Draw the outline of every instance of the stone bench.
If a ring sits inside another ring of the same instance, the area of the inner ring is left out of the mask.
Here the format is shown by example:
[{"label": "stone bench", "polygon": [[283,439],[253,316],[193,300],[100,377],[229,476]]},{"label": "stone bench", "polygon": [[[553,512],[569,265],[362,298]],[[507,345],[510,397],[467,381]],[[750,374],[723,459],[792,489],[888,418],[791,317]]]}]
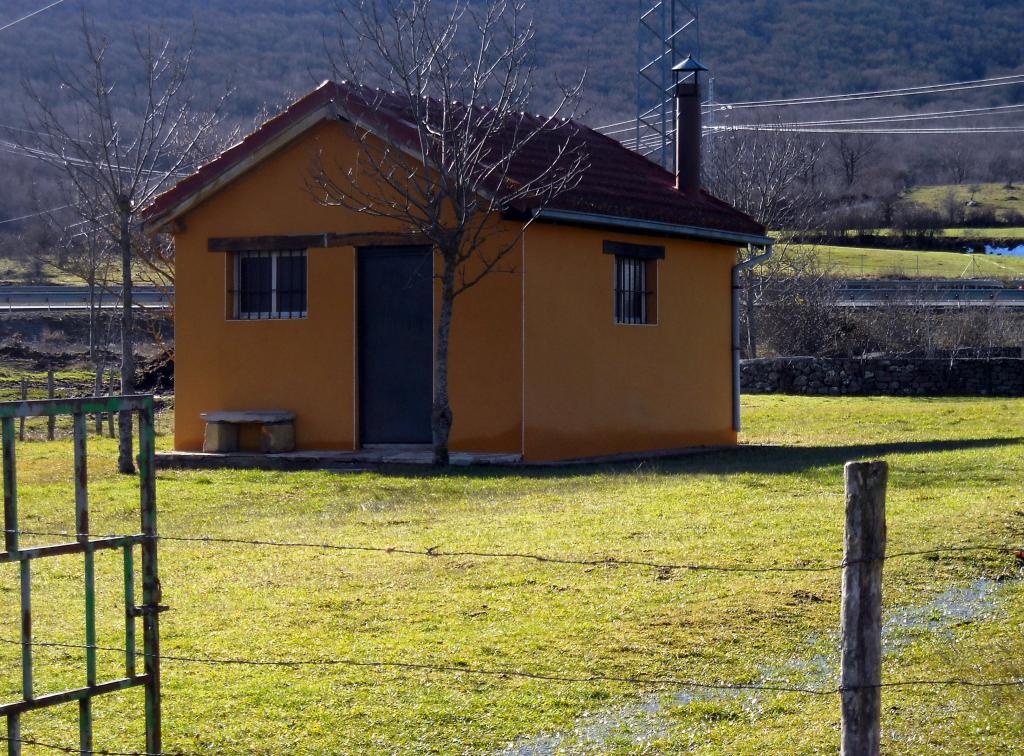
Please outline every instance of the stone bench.
[{"label": "stone bench", "polygon": [[257,424],[261,426],[260,441],[260,452],[265,453],[293,452],[295,445],[295,434],[294,429],[295,413],[286,411],[217,411],[200,413],[201,419],[206,422],[203,446],[203,452],[225,453],[238,451],[239,426],[246,424]]}]

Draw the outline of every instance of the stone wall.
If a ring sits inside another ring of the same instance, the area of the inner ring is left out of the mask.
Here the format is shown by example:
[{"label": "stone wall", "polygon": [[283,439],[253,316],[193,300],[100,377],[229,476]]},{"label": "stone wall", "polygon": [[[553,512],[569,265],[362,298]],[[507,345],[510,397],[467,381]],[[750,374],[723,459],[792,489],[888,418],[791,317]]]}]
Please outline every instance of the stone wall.
[{"label": "stone wall", "polygon": [[818,395],[967,396],[1024,396],[1024,359],[1014,358],[964,359],[888,358],[882,357],[846,358],[789,357],[746,360],[741,363],[741,380],[743,393],[772,393]]}]

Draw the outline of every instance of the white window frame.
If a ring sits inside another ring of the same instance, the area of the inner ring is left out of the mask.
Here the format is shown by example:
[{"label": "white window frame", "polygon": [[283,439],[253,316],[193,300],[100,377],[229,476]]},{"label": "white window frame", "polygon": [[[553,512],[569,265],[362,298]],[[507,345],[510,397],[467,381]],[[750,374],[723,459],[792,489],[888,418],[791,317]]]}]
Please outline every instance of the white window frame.
[{"label": "white window frame", "polygon": [[[241,251],[234,254],[233,267],[234,291],[233,314],[234,319],[243,320],[304,319],[308,317],[309,275],[309,258],[306,250],[278,250],[276,251]],[[242,294],[241,289],[241,261],[246,258],[271,259],[271,309],[254,312],[242,312],[241,307]],[[306,278],[305,282],[306,310],[281,312],[278,308],[278,289],[277,285],[278,269],[278,260],[283,257],[302,257],[306,260],[305,270]]]}]

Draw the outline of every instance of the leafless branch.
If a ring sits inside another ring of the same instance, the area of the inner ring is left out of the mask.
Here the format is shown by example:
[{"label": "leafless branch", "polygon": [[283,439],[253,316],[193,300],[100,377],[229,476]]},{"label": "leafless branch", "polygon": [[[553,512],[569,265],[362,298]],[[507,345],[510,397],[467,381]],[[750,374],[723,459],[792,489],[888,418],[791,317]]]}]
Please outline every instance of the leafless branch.
[{"label": "leafless branch", "polygon": [[[207,159],[223,119],[223,106],[227,92],[211,108],[201,109],[188,85],[193,52],[191,43],[179,48],[150,30],[133,35],[136,62],[143,72],[138,84],[127,83],[107,67],[108,40],[97,34],[83,10],[80,32],[87,63],[79,68],[53,61],[57,88],[44,94],[27,82],[26,87],[31,105],[27,117],[30,127],[21,139],[22,150],[59,170],[78,223],[72,224],[74,244],[97,249],[112,247],[120,254],[121,282],[121,389],[128,394],[134,389],[135,367],[134,352],[133,271],[142,258],[136,216],[154,197]],[[130,416],[123,416],[118,467],[125,473],[133,470]]]},{"label": "leafless branch", "polygon": [[[309,188],[319,202],[372,217],[427,240],[440,259],[441,304],[435,364],[435,457],[447,459],[447,434],[451,413],[447,397],[447,354],[453,301],[491,274],[512,270],[507,257],[518,244],[530,216],[577,184],[587,165],[587,154],[573,118],[579,105],[584,78],[562,88],[548,116],[529,113],[534,84],[530,47],[536,33],[523,1],[511,0],[435,2],[431,0],[357,0],[337,6],[341,28],[328,56],[337,78],[362,83],[345,87],[350,94],[338,104],[340,121],[346,124],[359,149],[354,165],[330,164],[321,154],[314,157]],[[540,144],[552,159],[542,165],[531,164],[524,158]],[[520,219],[514,223],[501,222],[512,212]]]}]

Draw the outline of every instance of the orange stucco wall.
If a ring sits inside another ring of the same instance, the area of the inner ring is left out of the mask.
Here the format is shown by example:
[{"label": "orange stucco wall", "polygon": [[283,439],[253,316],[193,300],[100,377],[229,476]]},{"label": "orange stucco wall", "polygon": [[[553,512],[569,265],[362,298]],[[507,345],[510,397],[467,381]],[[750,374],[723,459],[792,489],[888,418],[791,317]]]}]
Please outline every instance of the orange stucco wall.
[{"label": "orange stucco wall", "polygon": [[[449,377],[454,418],[451,445],[454,451],[522,453],[529,462],[736,442],[732,427],[730,273],[736,255],[733,247],[534,223],[500,268],[456,300]],[[356,253],[354,248],[311,249],[308,254],[308,317],[300,320],[232,320],[227,317],[231,257],[207,251],[209,237],[278,235],[395,230],[378,219],[316,204],[306,189],[313,151],[322,150],[324,165],[351,166],[358,150],[341,125],[325,122],[252,169],[187,213],[176,234],[176,449],[201,449],[204,410],[286,409],[297,413],[297,445],[307,449],[357,449]],[[647,327],[614,324],[614,257],[602,253],[605,239],[665,246],[667,256],[658,262],[658,323]]]},{"label": "orange stucco wall", "polygon": [[[533,224],[524,236],[525,406],[524,457],[532,461],[735,443],[732,421],[731,310],[731,267],[735,262],[735,247],[629,235],[565,226]],[[658,321],[656,325],[619,325],[614,323],[614,257],[603,253],[603,240],[664,245],[666,257],[658,262]]]},{"label": "orange stucco wall", "polygon": [[[282,409],[297,412],[297,446],[309,449],[351,449],[357,447],[355,309],[356,254],[353,248],[312,249],[308,255],[308,317],[300,320],[228,320],[229,255],[207,251],[209,237],[277,235],[391,230],[379,220],[315,203],[306,189],[313,151],[323,150],[324,165],[351,166],[358,148],[339,124],[322,124],[223,188],[185,216],[176,238],[176,386],[175,445],[183,451],[202,447],[203,424],[199,413],[210,410]],[[521,268],[518,246],[503,266],[513,272],[488,277],[457,300],[451,344],[450,385],[455,422],[450,443],[454,450],[519,453],[521,446],[522,371],[521,366]]]}]

